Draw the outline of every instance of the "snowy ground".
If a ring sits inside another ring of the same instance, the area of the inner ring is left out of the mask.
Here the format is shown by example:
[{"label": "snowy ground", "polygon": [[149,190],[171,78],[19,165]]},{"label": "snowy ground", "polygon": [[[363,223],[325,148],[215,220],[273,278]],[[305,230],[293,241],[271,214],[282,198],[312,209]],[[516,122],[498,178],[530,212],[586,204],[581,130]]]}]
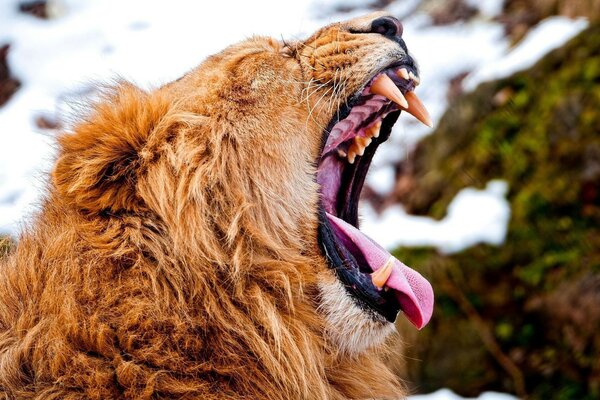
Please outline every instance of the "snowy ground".
[{"label": "snowy ground", "polygon": [[408,246],[435,246],[441,251],[447,253],[457,252],[481,242],[500,245],[504,240],[510,215],[510,206],[505,197],[509,187],[505,181],[497,180],[488,183],[484,191],[471,188],[464,189],[458,193],[449,206],[446,217],[439,221],[425,217],[413,216],[406,213],[399,204],[388,208],[379,216],[367,205],[362,207],[362,220],[361,228],[380,244],[389,249],[393,249],[399,245]]},{"label": "snowy ground", "polygon": [[[16,12],[17,0],[0,0],[0,43],[12,43],[9,59],[11,70],[24,85],[0,111],[0,232],[18,234],[20,220],[32,211],[43,190],[45,177],[54,156],[52,131],[38,129],[33,121],[40,115],[66,117],[69,112],[68,104],[86,95],[93,82],[103,82],[119,75],[146,88],[156,86],[178,77],[209,55],[236,41],[254,34],[270,35],[279,38],[300,38],[326,23],[364,13],[360,10],[342,16],[331,13],[333,3],[367,4],[365,0],[293,1],[266,0],[205,2],[186,0],[153,1],[141,0],[57,0],[52,3],[56,18],[44,21]],[[556,17],[543,21],[515,49],[510,49],[501,25],[491,19],[501,11],[502,0],[468,1],[480,10],[480,16],[467,24],[432,27],[428,16],[418,13],[403,18],[405,40],[420,64],[422,83],[417,92],[437,122],[447,107],[446,97],[449,80],[462,72],[471,72],[465,81],[466,88],[473,88],[482,81],[506,75],[526,67],[585,28],[587,22]],[[508,188],[505,182],[493,181],[484,190],[464,189],[452,202],[447,217],[441,221],[408,215],[398,206],[390,208],[378,217],[368,206],[363,207],[364,230],[375,239],[390,248],[400,245],[433,245],[446,252],[457,251],[480,242],[499,244],[503,241],[511,211],[505,197]],[[381,194],[391,191],[393,174],[391,163],[403,159],[416,141],[431,132],[404,115],[395,128],[390,144],[380,147],[368,179],[371,186]],[[397,16],[407,16],[421,0],[407,0],[393,3],[388,10]],[[448,391],[439,391],[426,398],[438,400],[460,399]],[[479,399],[508,399],[503,395],[486,394]]]},{"label": "snowy ground", "polygon": [[[470,400],[473,398],[464,398],[457,395],[451,391],[447,389],[442,389],[437,391],[430,394],[424,395],[416,395],[408,397],[411,400]],[[516,400],[517,398],[513,396],[506,394],[494,392],[484,392],[475,400]]]}]

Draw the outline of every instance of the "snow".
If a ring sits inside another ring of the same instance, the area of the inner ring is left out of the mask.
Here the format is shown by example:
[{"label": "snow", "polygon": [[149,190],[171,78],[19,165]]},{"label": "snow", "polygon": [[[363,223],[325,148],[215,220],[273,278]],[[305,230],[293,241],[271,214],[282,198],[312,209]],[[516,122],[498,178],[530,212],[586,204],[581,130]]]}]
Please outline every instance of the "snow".
[{"label": "snow", "polygon": [[363,219],[361,226],[361,230],[381,245],[390,250],[402,246],[433,246],[445,253],[454,253],[480,243],[499,245],[504,241],[510,216],[510,206],[505,197],[509,187],[505,181],[495,180],[488,183],[484,191],[466,187],[458,193],[449,206],[445,218],[439,221],[426,217],[408,215],[401,206],[397,205],[388,208],[378,217],[369,205],[362,203],[361,208]]},{"label": "snow", "polygon": [[165,2],[134,0],[125,2],[117,0],[70,0],[54,1],[53,8],[56,19],[44,21],[17,12],[17,0],[0,1],[0,43],[11,43],[9,58],[10,69],[24,85],[0,111],[0,232],[17,234],[20,220],[32,211],[43,190],[54,156],[52,132],[41,131],[35,126],[34,119],[41,114],[53,114],[56,109],[60,116],[69,116],[68,102],[81,101],[94,87],[95,82],[107,82],[119,75],[145,88],[154,87],[178,77],[201,62],[205,57],[231,44],[255,34],[278,37],[301,37],[321,26],[322,22],[312,17],[309,12],[310,1],[283,2],[275,0],[257,0],[250,2],[235,2],[235,13],[230,2],[195,2],[180,0]]},{"label": "snow", "polygon": [[493,18],[499,16],[503,8],[504,4],[504,0],[466,0],[466,3],[472,7],[476,8],[482,16],[489,18]]},{"label": "snow", "polygon": [[447,389],[441,389],[437,391],[430,394],[424,395],[417,395],[409,396],[408,399],[413,400],[517,400],[517,398],[513,396],[506,394],[495,392],[486,392],[482,393],[479,397],[475,398],[467,398],[461,397],[457,395],[451,391]]},{"label": "snow", "polygon": [[391,192],[395,185],[395,170],[393,166],[389,164],[387,164],[376,168],[374,167],[369,170],[368,177],[370,183],[370,187],[379,195],[384,195]]}]

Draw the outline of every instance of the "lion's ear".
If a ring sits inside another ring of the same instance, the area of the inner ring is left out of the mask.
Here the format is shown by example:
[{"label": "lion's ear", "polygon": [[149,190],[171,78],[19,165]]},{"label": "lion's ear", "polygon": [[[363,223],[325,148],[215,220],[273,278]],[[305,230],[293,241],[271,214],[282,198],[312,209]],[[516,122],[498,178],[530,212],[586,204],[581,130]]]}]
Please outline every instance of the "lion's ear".
[{"label": "lion's ear", "polygon": [[90,212],[115,211],[126,210],[131,211],[139,209],[143,203],[136,189],[140,164],[140,152],[161,115],[160,105],[153,104],[149,94],[129,84],[122,84],[99,102],[88,119],[76,126],[74,133],[64,135],[59,139],[60,153],[53,174],[53,180],[59,194],[64,200],[77,208]]}]

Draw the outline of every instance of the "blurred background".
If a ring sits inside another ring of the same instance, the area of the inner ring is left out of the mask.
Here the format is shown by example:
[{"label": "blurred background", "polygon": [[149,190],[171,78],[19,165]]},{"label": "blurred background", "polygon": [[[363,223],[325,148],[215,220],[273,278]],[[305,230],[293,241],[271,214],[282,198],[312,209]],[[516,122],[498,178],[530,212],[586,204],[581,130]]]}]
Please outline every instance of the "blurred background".
[{"label": "blurred background", "polygon": [[300,39],[325,24],[376,10],[387,10],[403,21],[405,41],[420,64],[422,85],[416,90],[436,121],[433,131],[401,117],[387,146],[380,148],[368,177],[361,209],[363,230],[390,249],[400,259],[429,278],[437,295],[433,321],[419,333],[399,319],[400,343],[394,342],[390,363],[415,394],[414,399],[443,400],[471,397],[482,399],[600,399],[600,23],[600,0],[410,0],[250,1],[0,0],[0,237],[0,254],[17,239],[21,226],[43,194],[46,177],[54,159],[54,138],[76,114],[77,105],[94,96],[96,84],[122,77],[148,89],[177,78],[224,46],[258,33],[288,40]]}]

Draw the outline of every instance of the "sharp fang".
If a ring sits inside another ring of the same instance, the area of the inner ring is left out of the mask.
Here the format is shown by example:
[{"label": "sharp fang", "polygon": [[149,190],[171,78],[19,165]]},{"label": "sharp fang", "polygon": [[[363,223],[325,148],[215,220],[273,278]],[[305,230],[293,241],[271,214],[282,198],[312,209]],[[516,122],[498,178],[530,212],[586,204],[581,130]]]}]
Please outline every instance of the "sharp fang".
[{"label": "sharp fang", "polygon": [[408,80],[410,79],[410,76],[406,68],[402,68],[398,70],[397,73],[398,76],[403,79]]},{"label": "sharp fang", "polygon": [[388,280],[393,270],[393,266],[395,259],[393,256],[390,256],[383,266],[382,266],[377,270],[371,274],[371,278],[374,285],[376,287],[379,289],[383,288]]},{"label": "sharp fang", "polygon": [[416,118],[424,124],[431,128],[434,127],[430,116],[428,112],[418,97],[412,91],[406,93],[406,98],[409,105],[405,110]]},{"label": "sharp fang", "polygon": [[378,121],[376,122],[366,129],[366,132],[367,136],[373,137],[375,138],[379,137],[381,125],[383,123],[380,121]]},{"label": "sharp fang", "polygon": [[398,87],[394,83],[391,78],[384,73],[382,73],[373,83],[370,89],[371,93],[383,96],[398,104],[400,107],[408,108],[408,104],[407,101]]},{"label": "sharp fang", "polygon": [[415,83],[415,86],[418,86],[420,83],[420,78],[418,77],[411,71],[410,73],[409,71],[409,76],[411,80]]},{"label": "sharp fang", "polygon": [[344,150],[341,149],[337,149],[337,151],[338,155],[342,158],[344,158],[348,155],[347,154]]}]

